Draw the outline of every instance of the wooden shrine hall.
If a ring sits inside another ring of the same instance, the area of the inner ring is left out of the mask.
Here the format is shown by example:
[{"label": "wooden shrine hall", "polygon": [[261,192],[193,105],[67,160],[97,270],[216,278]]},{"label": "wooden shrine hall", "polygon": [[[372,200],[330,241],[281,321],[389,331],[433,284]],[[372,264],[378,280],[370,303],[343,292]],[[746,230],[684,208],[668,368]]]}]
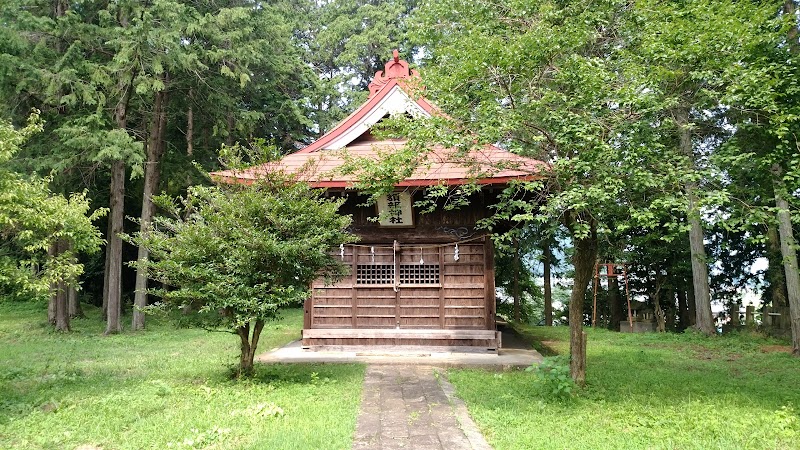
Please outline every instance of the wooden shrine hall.
[{"label": "wooden shrine hall", "polygon": [[[366,197],[351,189],[356,178],[336,170],[344,164],[343,148],[352,157],[372,158],[402,148],[407,142],[403,139],[378,139],[370,133],[371,127],[387,116],[404,113],[416,118],[440,114],[438,108],[417,94],[413,88],[420,76],[395,51],[392,59],[374,76],[367,101],[348,117],[312,144],[279,160],[240,171],[223,171],[212,174],[218,182],[250,183],[265,173],[276,170],[303,174],[300,178],[315,187],[326,188],[328,193],[347,197],[340,213],[353,215],[352,232],[360,237],[359,243],[333,249],[335,255],[350,267],[350,275],[334,285],[325,285],[323,280],[314,281],[310,298],[306,300],[302,344],[306,348],[329,346],[370,345],[464,347],[495,351],[501,346],[501,338],[495,327],[494,249],[490,237],[476,229],[476,223],[487,215],[498,190],[514,179],[531,179],[547,166],[542,162],[521,157],[494,146],[486,146],[470,154],[470,164],[465,164],[462,158],[449,157],[453,150],[437,147],[431,149],[426,161],[409,177],[395,185],[395,192],[381,197],[376,206],[364,207]],[[456,186],[474,182],[484,187],[471,197],[469,206],[447,211],[442,208],[423,214],[413,204],[423,198],[426,187],[443,185]],[[475,175],[475,164],[480,165],[479,176]]]}]

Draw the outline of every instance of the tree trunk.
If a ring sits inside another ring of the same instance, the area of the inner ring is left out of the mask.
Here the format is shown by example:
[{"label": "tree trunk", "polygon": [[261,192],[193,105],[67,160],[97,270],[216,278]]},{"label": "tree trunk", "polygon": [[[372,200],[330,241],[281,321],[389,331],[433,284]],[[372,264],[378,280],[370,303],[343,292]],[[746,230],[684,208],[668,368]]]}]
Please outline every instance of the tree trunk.
[{"label": "tree trunk", "polygon": [[186,133],[187,155],[192,156],[193,155],[194,131],[194,124],[193,101],[193,91],[194,90],[190,89],[187,98],[189,105],[187,111],[187,129]]},{"label": "tree trunk", "polygon": [[[102,307],[102,319],[107,322],[108,312],[109,284],[110,265],[111,255],[108,249],[108,242],[106,248],[106,252],[104,260],[104,274],[103,272],[104,280],[103,290]],[[106,236],[111,236],[112,232],[112,224],[109,216]]]},{"label": "tree trunk", "polygon": [[[166,125],[166,91],[155,92],[152,125],[150,135],[150,140],[147,147],[147,162],[145,167],[140,229],[141,233],[146,233],[151,225],[154,208],[152,201],[152,195],[156,192],[160,177],[160,161],[164,151],[164,140]],[[141,330],[145,328],[145,315],[142,309],[147,306],[148,275],[146,269],[140,265],[136,271],[135,295],[132,319],[132,330]],[[137,261],[141,264],[149,258],[148,248],[139,245]]]},{"label": "tree trunk", "polygon": [[[56,283],[55,302],[55,330],[61,332],[69,332],[70,330],[69,316],[67,294],[67,281],[62,279]],[[55,255],[60,256],[68,250],[68,244],[62,238],[55,243]]]},{"label": "tree trunk", "polygon": [[773,307],[784,307],[788,306],[788,294],[786,284],[785,271],[783,267],[783,259],[781,251],[780,241],[777,228],[770,224],[767,229],[767,253],[769,263],[766,276],[769,281],[770,297]]},{"label": "tree trunk", "polygon": [[687,303],[689,314],[689,322],[688,322],[691,327],[695,326],[696,320],[696,307],[695,302],[694,291],[693,286],[689,285],[686,292],[687,296]]},{"label": "tree trunk", "polygon": [[238,328],[237,333],[240,338],[240,364],[237,376],[249,376],[253,370],[253,362],[250,358],[251,351],[250,348],[250,326],[249,323],[244,326]]},{"label": "tree trunk", "polygon": [[545,326],[553,326],[552,292],[551,281],[551,274],[552,252],[550,245],[550,241],[546,240],[543,247],[543,278],[544,312]]},{"label": "tree trunk", "polygon": [[666,291],[666,299],[667,307],[665,310],[665,323],[666,331],[674,331],[676,327],[675,328],[676,310],[676,300],[675,289],[670,280],[669,288]]},{"label": "tree trunk", "polygon": [[796,15],[796,9],[794,0],[784,0],[783,11],[786,16],[793,18],[795,26],[790,28],[787,34],[787,42],[789,43],[789,47],[793,54],[797,54],[800,53],[800,41],[798,41],[798,29]]},{"label": "tree trunk", "polygon": [[586,365],[585,356],[585,335],[583,331],[584,311],[584,301],[588,285],[592,278],[594,266],[597,255],[596,231],[593,223],[591,235],[582,239],[575,239],[575,250],[572,258],[574,267],[574,282],[570,298],[569,311],[570,335],[570,370],[573,380],[580,386],[584,386]]},{"label": "tree trunk", "polygon": [[261,333],[265,323],[263,320],[256,320],[252,329],[252,337],[251,334],[251,327],[249,323],[244,326],[237,329],[237,333],[240,338],[241,347],[240,362],[240,366],[237,375],[240,377],[249,377],[253,375],[254,371],[254,359]]},{"label": "tree trunk", "polygon": [[772,167],[776,206],[777,208],[778,230],[786,282],[791,323],[793,355],[800,356],[800,273],[798,269],[798,263],[791,221],[789,206],[784,194],[784,188],[782,180],[782,169],[776,164]]},{"label": "tree trunk", "polygon": [[[55,325],[56,321],[56,298],[58,286],[58,283],[52,282],[49,285],[49,289],[48,308],[47,313],[48,319],[48,323]],[[47,255],[48,253],[48,258],[54,258],[57,254],[57,243],[52,243],[48,248]]]},{"label": "tree trunk", "polygon": [[234,119],[234,115],[233,111],[229,111],[227,117],[227,131],[228,133],[226,137],[225,142],[227,146],[232,146],[234,142],[233,136],[235,123]]},{"label": "tree trunk", "polygon": [[703,239],[703,231],[700,224],[699,211],[696,204],[696,196],[690,193],[690,206],[692,217],[689,218],[690,226],[690,241],[692,260],[693,286],[695,313],[695,326],[702,332],[711,336],[715,332],[710,302],[710,290],[708,278],[708,271]]},{"label": "tree trunk", "polygon": [[69,316],[71,319],[76,318],[83,318],[86,316],[82,310],[78,296],[78,292],[76,286],[69,286],[68,289],[68,299],[67,297],[68,305]]},{"label": "tree trunk", "polygon": [[657,292],[653,298],[654,310],[654,315],[656,323],[656,332],[666,332],[666,318],[665,313],[660,303],[660,293]]},{"label": "tree trunk", "polygon": [[608,326],[609,330],[616,331],[620,331],[620,324],[624,319],[623,314],[622,301],[621,303],[622,297],[619,291],[619,281],[617,277],[608,277],[608,293],[609,315],[610,317]]},{"label": "tree trunk", "polygon": [[113,334],[121,332],[122,328],[120,319],[121,315],[122,251],[122,241],[119,235],[123,230],[124,208],[124,201],[125,165],[123,161],[113,161],[112,166],[110,210],[111,232],[107,238],[108,242],[107,249],[109,261],[108,265],[107,322],[105,334]]},{"label": "tree trunk", "polygon": [[517,323],[521,323],[520,286],[519,284],[520,270],[520,245],[519,238],[515,236],[514,241],[513,278],[513,307],[514,321]]},{"label": "tree trunk", "polygon": [[[107,306],[107,323],[105,333],[107,335],[122,332],[121,320],[122,292],[122,241],[119,235],[123,232],[124,226],[125,160],[116,160],[111,163],[111,180],[109,210],[109,233],[107,237],[107,275],[108,279],[104,302]],[[114,108],[114,118],[116,127],[127,132],[127,112],[135,73],[131,72],[126,78],[121,79],[118,83],[119,97]],[[119,10],[119,22],[124,27],[128,26],[127,11]]]},{"label": "tree trunk", "polygon": [[56,17],[61,17],[65,15],[68,8],[68,2],[65,0],[56,0],[55,5],[54,13]]},{"label": "tree trunk", "polygon": [[70,326],[67,293],[67,285],[65,281],[59,281],[56,296],[55,330],[61,332],[70,332]]},{"label": "tree trunk", "polygon": [[[700,218],[699,200],[697,196],[697,183],[690,181],[685,183],[685,190],[688,200],[687,218],[690,226],[689,236],[696,318],[696,325],[699,330],[707,335],[711,335],[715,333],[710,301],[710,291],[706,252],[704,246],[704,235]],[[676,111],[675,117],[678,127],[680,142],[680,150],[689,160],[694,166],[694,157],[692,141],[689,126],[689,109],[682,108]]]}]

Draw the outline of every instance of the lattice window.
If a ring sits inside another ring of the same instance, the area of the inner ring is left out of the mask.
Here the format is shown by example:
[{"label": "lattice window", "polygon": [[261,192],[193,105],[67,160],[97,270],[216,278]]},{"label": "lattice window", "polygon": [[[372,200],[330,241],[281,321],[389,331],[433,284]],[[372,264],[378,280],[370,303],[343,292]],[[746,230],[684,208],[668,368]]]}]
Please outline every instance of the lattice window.
[{"label": "lattice window", "polygon": [[373,264],[358,264],[356,272],[356,284],[367,285],[390,284],[394,284],[394,265],[390,263],[386,264],[375,263]]},{"label": "lattice window", "polygon": [[440,284],[440,267],[438,263],[436,264],[401,264],[400,267],[399,280],[401,284]]}]

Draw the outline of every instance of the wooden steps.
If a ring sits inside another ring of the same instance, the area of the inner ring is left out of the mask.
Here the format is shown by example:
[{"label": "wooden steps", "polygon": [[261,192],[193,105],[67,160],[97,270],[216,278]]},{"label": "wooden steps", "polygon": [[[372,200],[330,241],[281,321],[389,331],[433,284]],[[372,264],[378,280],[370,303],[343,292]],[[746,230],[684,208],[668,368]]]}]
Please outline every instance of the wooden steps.
[{"label": "wooden steps", "polygon": [[381,328],[321,328],[317,329],[303,329],[302,344],[304,348],[359,345],[372,346],[392,346],[463,347],[482,348],[488,351],[496,351],[501,342],[500,333],[493,330],[469,329],[429,329],[417,328],[413,329]]}]

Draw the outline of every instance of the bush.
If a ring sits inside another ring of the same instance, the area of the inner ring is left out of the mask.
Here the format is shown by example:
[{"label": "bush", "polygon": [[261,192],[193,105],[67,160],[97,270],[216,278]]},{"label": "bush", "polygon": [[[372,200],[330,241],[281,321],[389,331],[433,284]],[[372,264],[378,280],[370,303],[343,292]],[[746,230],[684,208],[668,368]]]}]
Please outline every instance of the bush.
[{"label": "bush", "polygon": [[136,263],[147,269],[149,277],[164,286],[150,291],[163,299],[160,308],[168,310],[192,311],[190,325],[208,329],[223,329],[239,335],[241,343],[240,375],[250,375],[260,334],[266,321],[275,319],[281,307],[300,304],[308,295],[311,281],[320,276],[332,279],[343,276],[348,270],[329,254],[330,248],[353,241],[356,237],[345,231],[352,219],[337,213],[343,200],[325,199],[320,191],[274,174],[249,186],[190,187],[185,198],[154,197],[154,201],[167,215],[154,218],[152,228],[125,239],[150,251],[150,259]]},{"label": "bush", "polygon": [[542,386],[546,395],[551,396],[561,401],[571,399],[575,384],[570,375],[569,365],[566,357],[562,356],[544,357],[541,363],[532,365],[525,370],[529,372],[533,372],[537,380]]}]

